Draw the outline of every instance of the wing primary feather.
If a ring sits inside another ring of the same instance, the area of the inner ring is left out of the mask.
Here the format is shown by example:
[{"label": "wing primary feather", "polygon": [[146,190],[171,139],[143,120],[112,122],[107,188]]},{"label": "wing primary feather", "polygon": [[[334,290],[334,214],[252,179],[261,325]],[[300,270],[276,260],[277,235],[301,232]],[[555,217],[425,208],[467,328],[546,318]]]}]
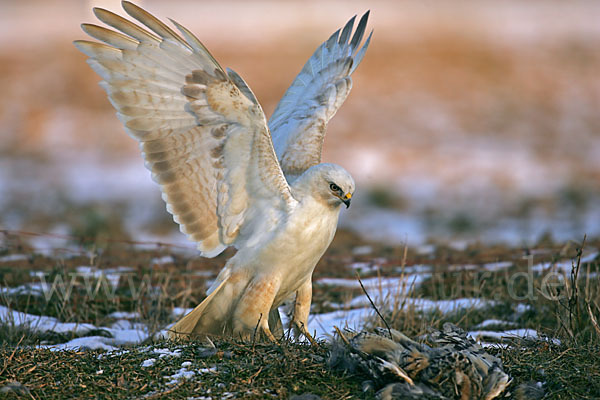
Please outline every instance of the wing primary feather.
[{"label": "wing primary feather", "polygon": [[325,45],[326,48],[330,49],[334,48],[333,47],[337,42],[339,35],[340,31],[339,29],[335,31],[326,42]]},{"label": "wing primary feather", "polygon": [[361,18],[355,32],[350,44],[353,50],[357,48],[364,34],[366,26],[370,12],[370,10],[368,10]]},{"label": "wing primary feather", "polygon": [[348,21],[344,27],[340,36],[338,42],[341,45],[346,45],[350,36],[350,34],[354,25],[355,19],[356,19],[356,15],[355,15]]},{"label": "wing primary feather", "polygon": [[73,42],[77,49],[85,54],[89,57],[93,59],[101,58],[111,60],[120,60],[122,56],[122,52],[120,50],[108,45],[101,43],[84,40],[77,40]]},{"label": "wing primary feather", "polygon": [[189,30],[180,24],[175,21],[171,19],[169,20],[174,24],[184,37],[188,43],[194,50],[203,55],[209,58],[212,63],[216,66],[225,74],[222,67],[209,51],[196,36],[192,34]]},{"label": "wing primary feather", "polygon": [[96,16],[99,20],[112,27],[141,42],[158,44],[160,42],[160,38],[150,33],[124,18],[114,13],[104,9],[95,7],[93,11]]},{"label": "wing primary feather", "polygon": [[122,4],[123,9],[131,16],[143,24],[164,39],[170,38],[175,40],[187,48],[192,48],[184,40],[165,24],[142,8],[128,1],[123,1]]},{"label": "wing primary feather", "polygon": [[81,24],[82,30],[89,35],[105,43],[120,49],[127,49],[132,50],[136,49],[139,44],[138,41],[118,32],[93,24]]},{"label": "wing primary feather", "polygon": [[353,58],[353,65],[350,71],[351,74],[358,66],[362,60],[365,54],[371,39],[373,33],[373,29],[362,47]]}]

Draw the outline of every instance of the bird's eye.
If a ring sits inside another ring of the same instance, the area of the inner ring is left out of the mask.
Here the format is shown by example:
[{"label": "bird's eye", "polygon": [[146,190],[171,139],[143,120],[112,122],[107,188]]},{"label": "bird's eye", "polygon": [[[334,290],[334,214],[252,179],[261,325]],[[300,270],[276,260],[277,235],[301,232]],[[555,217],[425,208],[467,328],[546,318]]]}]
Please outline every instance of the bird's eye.
[{"label": "bird's eye", "polygon": [[330,187],[331,190],[336,192],[341,190],[336,184],[332,183],[331,182]]}]

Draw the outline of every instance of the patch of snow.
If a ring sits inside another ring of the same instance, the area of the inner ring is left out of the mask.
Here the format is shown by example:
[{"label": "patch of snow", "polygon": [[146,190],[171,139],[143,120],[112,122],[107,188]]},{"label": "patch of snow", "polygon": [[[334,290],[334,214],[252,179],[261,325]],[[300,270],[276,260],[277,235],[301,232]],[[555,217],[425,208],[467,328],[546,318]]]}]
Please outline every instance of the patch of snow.
[{"label": "patch of snow", "polygon": [[[396,288],[400,289],[403,285],[406,286],[413,283],[413,281],[418,282],[422,281],[424,277],[413,275],[409,275],[403,278],[397,277],[374,277],[361,279],[363,285],[367,291],[372,290],[376,291],[382,288]],[[360,282],[356,279],[336,278],[321,278],[314,283],[325,286],[335,286],[352,289],[361,289]]]},{"label": "patch of snow", "polygon": [[121,350],[114,350],[105,352],[107,353],[98,354],[97,359],[101,359],[105,357],[115,357],[130,353],[130,351],[129,350],[125,350],[119,349]]},{"label": "patch of snow", "polygon": [[172,311],[172,315],[175,317],[181,317],[192,311],[194,308],[175,307],[174,307]]},{"label": "patch of snow", "polygon": [[475,326],[474,328],[479,329],[485,328],[491,326],[513,326],[513,327],[517,325],[516,323],[509,321],[493,319],[489,319],[483,321]]},{"label": "patch of snow", "polygon": [[52,331],[58,333],[65,333],[72,332],[76,334],[84,334],[91,330],[96,328],[94,325],[85,323],[67,323],[61,322],[57,319],[52,317],[34,315],[10,309],[0,305],[0,322],[13,325],[16,327],[24,327],[39,332]]},{"label": "patch of snow", "polygon": [[174,374],[173,375],[164,377],[166,379],[171,379],[165,383],[168,386],[173,386],[177,384],[182,380],[187,380],[191,379],[195,376],[196,372],[195,371],[191,371],[186,368],[180,368],[179,371]]},{"label": "patch of snow", "polygon": [[380,268],[380,266],[374,263],[368,262],[355,262],[348,265],[348,268],[355,270],[363,274],[367,274],[377,272]]},{"label": "patch of snow", "polygon": [[106,337],[98,336],[89,336],[87,337],[82,337],[71,340],[65,343],[60,344],[48,345],[39,345],[40,348],[47,348],[53,351],[64,351],[68,350],[72,351],[76,351],[84,349],[91,350],[99,350],[112,351],[117,349],[117,348],[107,343]]},{"label": "patch of snow", "polygon": [[313,314],[309,315],[308,326],[308,331],[316,338],[329,338],[333,336],[335,326],[341,329],[348,328],[356,330],[360,330],[366,319],[369,316],[374,312],[372,308],[360,308],[362,309],[343,310],[320,314]]},{"label": "patch of snow", "polygon": [[117,346],[136,344],[140,343],[148,337],[147,328],[141,329],[115,329],[102,327],[101,329],[111,334],[111,337],[98,336],[80,337],[61,344],[45,345],[40,345],[40,347],[47,348],[54,350],[80,350],[84,349],[97,350],[117,350]]},{"label": "patch of snow", "polygon": [[153,265],[160,265],[171,264],[175,263],[175,262],[174,258],[170,255],[150,259],[150,264]]},{"label": "patch of snow", "polygon": [[[399,278],[388,278],[384,279],[374,278],[367,282],[363,281],[364,286],[372,300],[377,304],[380,304],[398,299],[407,295],[413,288],[417,287],[426,279],[431,275],[422,273],[421,275],[407,275],[403,280]],[[367,296],[363,294],[352,299],[348,304],[351,308],[365,306],[370,304]],[[350,286],[351,280],[346,280],[347,287],[354,288],[361,288],[357,280],[355,286]],[[330,285],[336,281],[329,281]]]},{"label": "patch of snow", "polygon": [[595,261],[595,259],[599,256],[600,252],[596,251],[581,257],[581,263],[589,263]]},{"label": "patch of snow", "polygon": [[34,282],[12,287],[4,288],[6,287],[0,287],[0,294],[11,295],[26,295],[41,296],[45,294],[50,288],[48,284],[44,282],[36,283],[38,282]]},{"label": "patch of snow", "polygon": [[468,335],[472,337],[476,340],[494,339],[499,340],[510,338],[520,338],[537,339],[539,336],[536,330],[530,329],[513,329],[515,330],[499,331],[501,332],[491,331],[487,331],[481,330],[468,332]]},{"label": "patch of snow", "polygon": [[117,311],[108,315],[108,317],[118,319],[135,319],[140,318],[140,316],[139,312],[133,312]]},{"label": "patch of snow", "polygon": [[531,309],[531,307],[529,304],[519,303],[514,307],[514,311],[516,316],[519,316],[523,314]]},{"label": "patch of snow", "polygon": [[475,298],[457,298],[459,299],[445,300],[440,300],[416,299],[410,299],[408,303],[414,306],[418,311],[427,312],[438,310],[445,314],[457,311],[463,309],[481,309],[496,304],[496,302],[487,299]]},{"label": "patch of snow", "polygon": [[155,364],[156,360],[155,358],[149,358],[151,359],[144,360],[141,365],[141,367],[146,368],[151,367]]},{"label": "patch of snow", "polygon": [[155,333],[153,338],[156,340],[167,339],[169,338],[169,331],[175,324],[175,322],[171,323],[166,326],[161,330]]},{"label": "patch of snow", "polygon": [[157,349],[153,349],[152,352],[158,354],[159,354],[159,358],[172,357],[180,357],[181,355],[181,350],[177,349],[173,351],[172,351],[167,348],[161,348]]},{"label": "patch of snow", "polygon": [[99,329],[105,331],[111,335],[111,337],[96,336],[88,337],[82,337],[74,339],[65,343],[52,345],[43,345],[40,347],[50,348],[60,350],[93,349],[114,350],[116,346],[139,343],[148,337],[148,332],[147,327],[141,324],[137,324],[129,329],[98,327],[88,323],[69,323],[61,322],[55,318],[51,317],[34,315],[18,311],[12,310],[4,306],[0,306],[0,322],[18,327],[23,327],[38,332],[72,333],[76,335],[83,335],[90,331]]},{"label": "patch of snow", "polygon": [[358,246],[353,248],[352,250],[352,254],[356,256],[372,254],[373,250],[372,246],[366,245],[362,245],[364,246]]},{"label": "patch of snow", "polygon": [[181,367],[185,368],[189,368],[192,364],[190,361],[186,361],[182,363],[181,366]]},{"label": "patch of snow", "polygon": [[420,245],[416,247],[416,250],[417,254],[422,255],[429,255],[434,253],[436,249],[436,246],[432,244],[423,244],[425,245]]},{"label": "patch of snow", "polygon": [[[574,265],[576,265],[576,260],[562,260],[554,263],[550,262],[545,262],[534,265],[531,269],[533,272],[542,273],[550,271],[569,276]],[[597,251],[581,257],[581,263],[582,267],[580,271],[580,276],[587,276],[586,268],[583,267],[583,264],[587,264],[591,263],[593,264],[599,253]],[[590,277],[594,277],[594,273],[590,273]]]},{"label": "patch of snow", "polygon": [[335,302],[331,302],[326,300],[321,304],[325,307],[328,307],[336,310],[346,308],[346,307],[344,304]]},{"label": "patch of snow", "polygon": [[[377,293],[370,295],[374,303],[378,306],[384,304],[391,308],[398,306],[403,303],[405,307],[413,307],[415,311],[424,312],[432,312],[436,311],[446,314],[463,309],[480,309],[495,304],[495,302],[490,300],[477,298],[461,298],[449,300],[435,300],[416,298],[405,298],[394,293],[382,291],[381,293]],[[368,306],[371,304],[365,294],[350,301],[349,306],[354,307]]]},{"label": "patch of snow", "polygon": [[137,344],[143,341],[147,338],[149,334],[146,326],[143,326],[143,330],[140,326],[133,329],[113,329],[109,328],[107,329],[113,337],[108,339],[113,343],[117,345]]},{"label": "patch of snow", "polygon": [[481,268],[477,265],[471,264],[466,264],[462,265],[451,265],[447,267],[448,271],[464,271],[477,270]]},{"label": "patch of snow", "polygon": [[417,274],[430,273],[432,269],[433,268],[429,265],[417,264],[415,265],[402,267],[402,266],[395,267],[395,271],[400,273],[411,274]]},{"label": "patch of snow", "polygon": [[514,265],[514,263],[509,261],[500,261],[502,262],[488,263],[483,265],[483,268],[489,271],[497,271],[509,268]]},{"label": "patch of snow", "polygon": [[559,261],[555,263],[549,262],[538,263],[530,269],[534,272],[542,273],[548,271],[553,271],[561,273],[570,273],[572,266],[572,261]]}]

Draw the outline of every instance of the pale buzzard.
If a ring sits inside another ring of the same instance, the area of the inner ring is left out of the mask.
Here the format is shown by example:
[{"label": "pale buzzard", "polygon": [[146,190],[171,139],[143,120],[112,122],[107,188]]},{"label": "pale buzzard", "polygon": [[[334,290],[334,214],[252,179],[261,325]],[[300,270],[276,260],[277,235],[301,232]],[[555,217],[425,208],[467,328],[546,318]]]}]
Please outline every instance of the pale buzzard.
[{"label": "pale buzzard", "polygon": [[318,47],[285,94],[268,123],[256,98],[242,78],[232,70],[224,70],[198,39],[185,28],[173,21],[181,36],[149,13],[126,0],[121,4],[127,13],[146,27],[142,27],[104,9],[94,9],[95,16],[114,30],[90,24],[81,25],[86,33],[102,42],[75,41],[77,48],[89,56],[88,63],[103,79],[101,83],[127,132],[139,142],[148,169],[161,188],[168,210],[186,235],[197,244],[204,257],[214,257],[231,245],[238,250],[219,274],[206,299],[172,328],[171,337],[214,335],[230,335],[248,337],[257,329],[270,339],[283,332],[277,306],[295,296],[292,324],[296,332],[310,337],[306,329],[312,294],[311,277],[315,266],[333,239],[341,204],[349,205],[356,186],[352,178],[341,166],[319,163],[327,123],[347,97],[352,85],[351,74],[363,58],[371,37],[360,47],[369,12],[362,17],[353,35],[354,18]]}]

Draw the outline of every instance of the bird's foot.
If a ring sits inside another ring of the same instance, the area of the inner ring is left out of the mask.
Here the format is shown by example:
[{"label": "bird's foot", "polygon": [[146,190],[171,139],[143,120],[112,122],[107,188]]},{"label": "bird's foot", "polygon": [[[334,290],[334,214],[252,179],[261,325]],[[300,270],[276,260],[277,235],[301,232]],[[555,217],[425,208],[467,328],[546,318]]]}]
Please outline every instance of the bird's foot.
[{"label": "bird's foot", "polygon": [[265,327],[263,327],[262,330],[263,334],[267,337],[267,339],[273,343],[278,343],[277,339],[275,337],[272,333],[269,328]]},{"label": "bird's foot", "polygon": [[294,321],[293,324],[294,325],[296,334],[295,333],[296,339],[297,339],[301,333],[310,343],[312,343],[310,344],[317,347],[318,343],[307,330],[304,323],[299,321]]}]

